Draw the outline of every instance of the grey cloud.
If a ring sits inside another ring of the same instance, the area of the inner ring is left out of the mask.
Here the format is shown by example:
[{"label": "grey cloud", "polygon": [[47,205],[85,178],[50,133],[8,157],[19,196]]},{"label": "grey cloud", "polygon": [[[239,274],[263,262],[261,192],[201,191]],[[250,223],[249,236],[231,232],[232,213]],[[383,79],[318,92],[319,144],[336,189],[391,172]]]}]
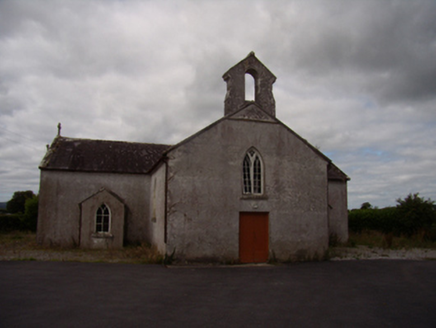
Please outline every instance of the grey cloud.
[{"label": "grey cloud", "polygon": [[[348,86],[350,92],[362,91],[375,94],[385,103],[430,97],[435,97],[436,71],[435,53],[436,31],[436,3],[432,1],[416,1],[412,4],[404,1],[377,2],[366,1],[364,2],[336,2],[316,8],[313,15],[309,15],[309,21],[299,20],[297,15],[286,17],[287,12],[278,10],[274,13],[278,21],[276,28],[271,28],[270,34],[279,35],[285,40],[279,40],[273,37],[268,41],[271,47],[271,52],[275,51],[273,44],[283,43],[285,52],[275,56],[287,55],[289,60],[284,66],[294,74],[309,76],[311,82],[325,84],[332,80],[338,84],[336,87],[343,87],[342,79],[351,82]],[[301,14],[307,14],[307,10],[313,10],[313,6],[298,2],[287,5],[291,8],[295,6]],[[358,75],[365,74],[367,79],[359,81]]]},{"label": "grey cloud", "polygon": [[38,189],[38,164],[47,145],[56,134],[58,121],[63,123],[63,136],[165,143],[175,143],[222,117],[225,88],[222,74],[253,50],[278,78],[274,87],[278,118],[310,142],[321,147],[352,179],[350,183],[350,208],[367,201],[383,207],[412,191],[422,191],[422,196],[436,198],[435,182],[432,173],[436,142],[434,131],[436,120],[435,101],[435,2],[429,1],[330,1],[274,1],[182,1],[0,1],[0,121],[9,131],[23,133],[23,138],[0,133],[0,160],[4,171],[0,176],[0,193],[6,201],[16,189]]}]

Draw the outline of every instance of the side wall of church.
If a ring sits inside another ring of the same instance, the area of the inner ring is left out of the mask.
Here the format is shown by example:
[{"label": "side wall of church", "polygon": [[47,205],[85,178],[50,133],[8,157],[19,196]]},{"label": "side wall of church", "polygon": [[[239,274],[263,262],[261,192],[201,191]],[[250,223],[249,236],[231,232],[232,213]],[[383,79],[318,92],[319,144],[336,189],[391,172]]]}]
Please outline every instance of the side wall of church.
[{"label": "side wall of church", "polygon": [[39,243],[46,245],[56,245],[68,247],[78,245],[79,241],[80,208],[78,204],[98,192],[102,188],[111,191],[120,197],[126,206],[125,231],[124,240],[128,242],[141,242],[148,238],[149,222],[148,218],[150,206],[149,202],[150,198],[149,191],[150,177],[147,175],[94,173],[59,171],[41,170],[37,239]]},{"label": "side wall of church", "polygon": [[329,181],[329,228],[330,234],[336,235],[340,242],[345,242],[348,240],[348,225],[347,194],[347,185],[345,181]]},{"label": "side wall of church", "polygon": [[151,223],[150,224],[150,243],[155,246],[161,254],[165,254],[166,250],[165,239],[165,219],[166,175],[166,164],[164,163],[151,175],[150,192],[150,213],[149,215]]},{"label": "side wall of church", "polygon": [[[323,255],[328,246],[327,179],[327,163],[306,144],[281,124],[242,120],[226,119],[211,127],[176,148],[168,154],[168,229],[167,252],[176,251],[177,258],[196,259],[207,259],[237,261],[239,257],[239,220],[240,212],[267,212],[269,217],[269,246],[270,258],[275,257],[279,260],[291,260],[308,259]],[[264,167],[264,192],[262,196],[249,196],[243,194],[242,166],[245,154],[253,146],[262,156]]]}]

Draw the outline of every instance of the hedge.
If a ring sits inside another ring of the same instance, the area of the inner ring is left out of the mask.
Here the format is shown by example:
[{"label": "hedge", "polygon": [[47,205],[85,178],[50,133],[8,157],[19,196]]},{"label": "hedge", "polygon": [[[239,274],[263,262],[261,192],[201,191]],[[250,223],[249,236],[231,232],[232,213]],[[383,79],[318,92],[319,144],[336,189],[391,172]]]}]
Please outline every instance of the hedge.
[{"label": "hedge", "polygon": [[5,232],[7,232],[17,230],[23,230],[24,226],[23,227],[23,222],[21,218],[23,214],[2,214],[4,215],[0,215],[0,231]]},{"label": "hedge", "polygon": [[404,206],[399,206],[395,207],[390,207],[379,209],[363,209],[351,210],[349,213],[349,232],[360,233],[365,230],[375,230],[386,234],[391,233],[398,236],[402,235],[409,236],[418,233],[422,233],[427,239],[436,240],[436,211],[430,211],[424,212],[416,209],[408,211],[405,211]]}]

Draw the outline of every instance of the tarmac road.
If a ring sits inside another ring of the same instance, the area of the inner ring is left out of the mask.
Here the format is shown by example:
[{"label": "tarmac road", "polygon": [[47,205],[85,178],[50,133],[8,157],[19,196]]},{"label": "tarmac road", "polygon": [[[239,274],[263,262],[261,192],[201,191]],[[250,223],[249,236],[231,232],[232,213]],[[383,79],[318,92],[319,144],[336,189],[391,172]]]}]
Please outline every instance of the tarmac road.
[{"label": "tarmac road", "polygon": [[348,261],[305,263],[275,266],[166,267],[155,265],[145,265],[57,262],[0,262],[0,327],[436,327],[436,261],[388,261]]}]

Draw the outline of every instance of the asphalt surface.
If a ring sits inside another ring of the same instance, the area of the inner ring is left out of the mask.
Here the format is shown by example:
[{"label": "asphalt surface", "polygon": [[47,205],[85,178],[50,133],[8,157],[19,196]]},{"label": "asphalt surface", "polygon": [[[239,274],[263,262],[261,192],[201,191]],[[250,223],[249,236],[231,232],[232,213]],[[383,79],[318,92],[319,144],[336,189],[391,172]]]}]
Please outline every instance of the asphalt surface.
[{"label": "asphalt surface", "polygon": [[166,268],[162,266],[92,263],[52,262],[0,262],[0,327],[268,327],[436,327],[436,261],[349,261],[306,263],[290,265],[254,267],[178,267]]}]

